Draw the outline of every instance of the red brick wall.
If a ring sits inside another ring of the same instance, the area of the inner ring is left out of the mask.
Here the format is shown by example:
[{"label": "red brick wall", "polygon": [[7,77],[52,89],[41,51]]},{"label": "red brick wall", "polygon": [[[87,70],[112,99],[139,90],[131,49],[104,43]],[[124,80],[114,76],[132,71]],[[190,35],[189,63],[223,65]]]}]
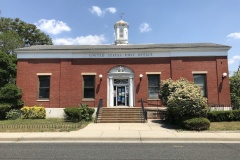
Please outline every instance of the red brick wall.
[{"label": "red brick wall", "polygon": [[[17,84],[23,91],[23,98],[25,105],[32,106],[38,104],[48,108],[63,108],[76,105],[83,103],[89,104],[89,106],[96,106],[100,98],[103,98],[103,105],[107,107],[107,77],[109,70],[116,66],[121,65],[131,68],[134,72],[135,76],[134,78],[135,106],[140,106],[140,102],[138,100],[141,98],[146,99],[148,98],[147,85],[147,77],[146,72],[161,72],[160,79],[163,80],[170,78],[174,80],[184,77],[191,81],[193,81],[192,71],[207,71],[207,85],[208,99],[209,103],[223,104],[230,105],[229,85],[229,81],[228,77],[222,80],[222,72],[228,72],[227,57],[183,57],[181,58],[151,58],[133,59],[135,58],[127,59],[48,59],[50,60],[43,59],[33,60],[35,59],[23,60],[18,60],[17,80]],[[37,102],[38,82],[38,78],[37,73],[52,73],[50,87],[50,102]],[[91,72],[96,73],[95,82],[95,101],[82,101],[83,97],[82,93],[83,89],[83,81],[81,73],[88,73]],[[104,75],[103,76],[101,83],[98,76],[100,74]],[[140,82],[139,74],[143,74],[143,78]]]}]

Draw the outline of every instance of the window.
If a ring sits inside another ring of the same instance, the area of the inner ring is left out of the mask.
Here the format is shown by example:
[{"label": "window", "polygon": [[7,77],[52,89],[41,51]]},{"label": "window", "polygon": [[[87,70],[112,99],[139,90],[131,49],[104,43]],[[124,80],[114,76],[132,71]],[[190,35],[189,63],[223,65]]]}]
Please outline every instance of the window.
[{"label": "window", "polygon": [[38,76],[39,80],[39,88],[38,95],[38,99],[49,99],[50,93],[50,76]]},{"label": "window", "polygon": [[158,99],[159,95],[158,97],[159,92],[160,82],[160,75],[155,74],[157,75],[148,75],[148,98],[151,99]]},{"label": "window", "polygon": [[194,83],[200,87],[202,91],[202,94],[205,98],[207,96],[206,93],[206,75],[204,74],[195,74],[193,75],[194,77]]},{"label": "window", "polygon": [[84,94],[83,98],[95,98],[95,76],[93,75],[85,75],[83,76],[84,82]]},{"label": "window", "polygon": [[119,34],[120,38],[123,38],[123,30],[124,32],[123,28],[120,28],[120,36]]}]

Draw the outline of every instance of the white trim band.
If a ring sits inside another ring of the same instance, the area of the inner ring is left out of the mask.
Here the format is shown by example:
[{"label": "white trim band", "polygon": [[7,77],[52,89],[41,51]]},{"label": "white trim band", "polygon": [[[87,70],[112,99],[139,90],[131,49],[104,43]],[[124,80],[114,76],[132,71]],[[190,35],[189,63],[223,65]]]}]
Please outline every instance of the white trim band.
[{"label": "white trim band", "polygon": [[203,57],[222,56],[227,56],[229,52],[220,50],[215,51],[209,50],[211,51],[180,51],[160,52],[156,52],[136,53],[80,53],[66,52],[64,53],[59,51],[59,52],[52,53],[54,52],[36,52],[24,53],[20,52],[17,54],[17,58],[20,59],[73,59],[77,58],[96,59],[117,58],[147,58],[166,57]]}]

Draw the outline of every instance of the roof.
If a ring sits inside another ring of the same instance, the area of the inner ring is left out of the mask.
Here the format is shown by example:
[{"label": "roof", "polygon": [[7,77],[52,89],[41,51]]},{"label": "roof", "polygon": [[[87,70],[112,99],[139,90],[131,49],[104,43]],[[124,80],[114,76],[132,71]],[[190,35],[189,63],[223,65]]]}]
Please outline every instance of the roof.
[{"label": "roof", "polygon": [[188,49],[195,48],[212,48],[217,49],[215,48],[224,49],[229,49],[232,47],[230,46],[212,43],[174,43],[172,44],[138,44],[118,45],[39,45],[21,48],[17,49],[16,52],[29,51],[34,51],[53,50],[126,50],[145,49],[185,49],[190,48]]},{"label": "roof", "polygon": [[115,28],[120,25],[122,26],[126,26],[124,25],[128,26],[128,23],[122,20],[120,20],[114,24],[114,28]]}]

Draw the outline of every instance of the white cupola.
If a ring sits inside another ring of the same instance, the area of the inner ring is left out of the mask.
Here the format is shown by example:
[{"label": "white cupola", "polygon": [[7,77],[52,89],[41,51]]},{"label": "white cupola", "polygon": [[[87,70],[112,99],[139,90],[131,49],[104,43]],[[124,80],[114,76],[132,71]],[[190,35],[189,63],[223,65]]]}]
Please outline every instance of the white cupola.
[{"label": "white cupola", "polygon": [[128,44],[128,30],[129,26],[127,22],[126,22],[121,19],[120,21],[116,22],[114,26],[115,32],[115,45],[124,45]]}]

